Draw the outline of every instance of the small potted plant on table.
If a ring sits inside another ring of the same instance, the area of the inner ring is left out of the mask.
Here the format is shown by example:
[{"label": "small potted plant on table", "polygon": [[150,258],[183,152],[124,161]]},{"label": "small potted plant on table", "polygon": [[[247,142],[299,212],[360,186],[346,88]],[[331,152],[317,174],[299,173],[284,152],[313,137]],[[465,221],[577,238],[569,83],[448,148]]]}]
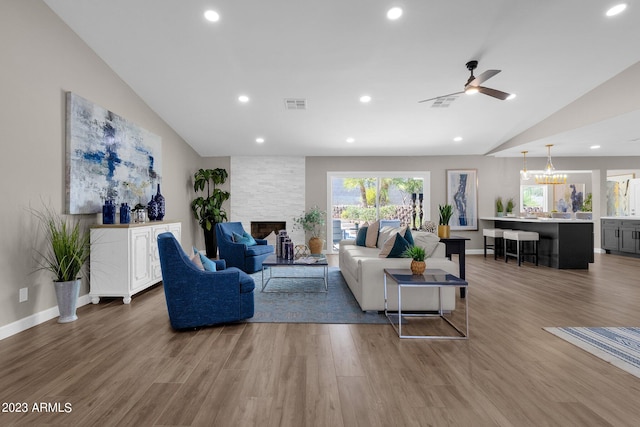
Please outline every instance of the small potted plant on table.
[{"label": "small potted plant on table", "polygon": [[426,268],[425,257],[426,259],[426,252],[424,248],[419,246],[410,246],[404,251],[402,255],[407,258],[412,258],[410,269],[414,275],[422,275]]}]

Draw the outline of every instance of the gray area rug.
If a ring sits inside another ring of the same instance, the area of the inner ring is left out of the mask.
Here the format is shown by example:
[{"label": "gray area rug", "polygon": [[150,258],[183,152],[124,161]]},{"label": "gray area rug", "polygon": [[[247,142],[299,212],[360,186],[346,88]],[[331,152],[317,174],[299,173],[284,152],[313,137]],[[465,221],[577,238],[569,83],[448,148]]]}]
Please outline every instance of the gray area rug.
[{"label": "gray area rug", "polygon": [[317,277],[310,279],[301,277],[306,275],[321,276],[321,268],[312,268],[308,269],[295,267],[275,268],[274,275],[293,276],[289,279],[273,279],[265,289],[271,292],[261,292],[261,272],[251,274],[256,283],[256,289],[254,293],[255,309],[254,317],[247,322],[270,323],[317,323],[340,324],[390,324],[383,313],[373,312],[363,312],[349,289],[339,269],[335,267],[329,267],[328,291],[324,293],[324,282]]}]

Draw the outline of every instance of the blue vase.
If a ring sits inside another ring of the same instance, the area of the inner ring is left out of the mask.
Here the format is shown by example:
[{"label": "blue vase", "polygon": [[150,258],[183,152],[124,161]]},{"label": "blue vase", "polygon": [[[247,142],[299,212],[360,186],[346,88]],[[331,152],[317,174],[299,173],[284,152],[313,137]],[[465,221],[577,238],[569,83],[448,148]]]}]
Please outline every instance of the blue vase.
[{"label": "blue vase", "polygon": [[160,189],[160,184],[158,184],[157,187],[157,193],[154,198],[154,199],[157,204],[157,220],[161,220],[164,218],[165,214],[165,197],[161,194]]},{"label": "blue vase", "polygon": [[113,201],[114,200],[106,200],[104,205],[103,206],[103,224],[113,224],[115,223],[115,219],[116,207]]},{"label": "blue vase", "polygon": [[153,195],[150,201],[147,206],[147,211],[149,220],[153,221],[157,219],[158,213],[158,208],[157,203],[154,198]]},{"label": "blue vase", "polygon": [[123,224],[129,224],[131,221],[131,212],[130,208],[127,203],[122,203],[120,209],[120,223]]}]

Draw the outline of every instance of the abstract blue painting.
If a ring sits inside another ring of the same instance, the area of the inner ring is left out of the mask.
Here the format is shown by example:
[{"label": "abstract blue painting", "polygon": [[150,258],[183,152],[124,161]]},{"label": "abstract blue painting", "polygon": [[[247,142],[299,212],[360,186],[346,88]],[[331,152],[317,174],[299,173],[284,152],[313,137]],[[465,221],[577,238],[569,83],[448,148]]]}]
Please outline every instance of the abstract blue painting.
[{"label": "abstract blue painting", "polygon": [[127,203],[132,206],[138,203],[146,204],[151,198],[157,184],[161,183],[162,172],[161,145],[160,137],[93,103],[75,94],[67,92],[67,113],[66,132],[67,154],[66,196],[69,214],[88,214],[102,212],[102,206],[105,200],[113,200],[116,204]]},{"label": "abstract blue painting", "polygon": [[466,170],[447,170],[447,203],[453,206],[453,214],[449,224],[452,230],[478,230],[477,183],[477,169],[468,169]]}]

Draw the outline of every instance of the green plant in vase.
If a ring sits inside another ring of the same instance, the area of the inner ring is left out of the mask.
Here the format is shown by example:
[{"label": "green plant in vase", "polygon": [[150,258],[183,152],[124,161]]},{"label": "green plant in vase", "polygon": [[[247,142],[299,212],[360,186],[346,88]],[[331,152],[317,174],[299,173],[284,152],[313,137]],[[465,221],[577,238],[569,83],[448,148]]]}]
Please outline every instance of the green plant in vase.
[{"label": "green plant in vase", "polygon": [[502,217],[504,214],[504,207],[503,202],[501,197],[497,197],[496,200],[496,209],[497,215],[498,217]]},{"label": "green plant in vase", "polygon": [[514,203],[513,198],[509,198],[507,201],[506,206],[506,212],[508,216],[511,216],[513,212],[514,207]]},{"label": "green plant in vase", "polygon": [[448,204],[443,205],[439,205],[439,215],[438,236],[441,238],[450,238],[450,229],[449,222],[453,214],[453,206]]},{"label": "green plant in vase", "polygon": [[326,218],[326,213],[317,206],[314,206],[297,218],[294,218],[294,228],[298,228],[303,230],[311,235],[308,243],[311,254],[321,254],[324,243],[321,237],[326,223],[325,216]]},{"label": "green plant in vase", "polygon": [[200,169],[194,175],[194,191],[197,192],[206,190],[206,197],[200,196],[192,201],[191,206],[194,216],[204,231],[206,251],[208,257],[213,258],[217,257],[217,241],[215,233],[215,224],[222,222],[227,221],[227,214],[223,207],[223,203],[230,198],[230,193],[217,188],[217,186],[225,183],[228,176],[227,170],[221,168],[214,169]]}]

